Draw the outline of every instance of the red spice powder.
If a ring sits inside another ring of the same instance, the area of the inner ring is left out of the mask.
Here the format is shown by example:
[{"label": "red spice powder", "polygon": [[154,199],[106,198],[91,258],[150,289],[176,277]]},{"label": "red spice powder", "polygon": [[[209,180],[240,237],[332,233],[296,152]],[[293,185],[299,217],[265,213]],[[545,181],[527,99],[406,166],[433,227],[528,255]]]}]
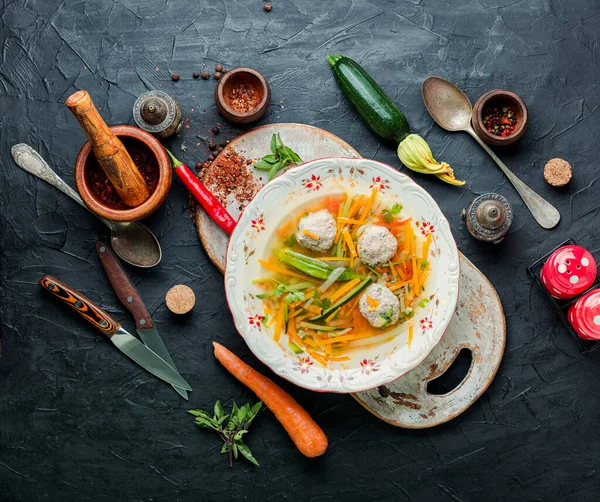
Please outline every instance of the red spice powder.
[{"label": "red spice powder", "polygon": [[252,172],[252,161],[241,156],[231,148],[227,148],[203,174],[204,182],[207,187],[223,205],[227,205],[229,196],[231,193],[239,204],[237,209],[241,212],[258,191],[260,187]]},{"label": "red spice powder", "polygon": [[[88,159],[88,163],[86,171],[86,180],[91,189],[96,200],[107,206],[116,209],[130,209],[122,200],[112,184],[98,163],[94,155],[90,155]],[[138,168],[152,194],[158,184],[159,174],[158,162],[149,148],[138,140],[121,137],[120,138],[135,164]]]},{"label": "red spice powder", "polygon": [[246,113],[251,111],[257,107],[260,102],[260,96],[256,89],[248,84],[242,83],[232,88],[228,91],[228,101],[230,106],[236,111],[240,113]]}]

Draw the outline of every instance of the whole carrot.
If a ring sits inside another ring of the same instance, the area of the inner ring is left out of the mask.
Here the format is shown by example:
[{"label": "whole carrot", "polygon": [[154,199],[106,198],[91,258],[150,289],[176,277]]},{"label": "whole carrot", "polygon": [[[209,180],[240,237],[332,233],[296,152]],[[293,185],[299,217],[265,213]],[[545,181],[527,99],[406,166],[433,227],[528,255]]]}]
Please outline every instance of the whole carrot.
[{"label": "whole carrot", "polygon": [[296,402],[294,398],[269,379],[253,369],[241,360],[233,353],[219,343],[213,342],[215,357],[233,376],[253,391],[256,395],[272,412],[285,429],[301,453],[308,457],[315,457],[323,454],[328,446],[328,440],[321,428],[316,424],[305,409]]},{"label": "whole carrot", "polygon": [[231,234],[237,223],[217,199],[201,182],[188,166],[177,159],[166,147],[165,149],[170,158],[174,171],[192,193],[201,206],[220,228],[229,234]]}]

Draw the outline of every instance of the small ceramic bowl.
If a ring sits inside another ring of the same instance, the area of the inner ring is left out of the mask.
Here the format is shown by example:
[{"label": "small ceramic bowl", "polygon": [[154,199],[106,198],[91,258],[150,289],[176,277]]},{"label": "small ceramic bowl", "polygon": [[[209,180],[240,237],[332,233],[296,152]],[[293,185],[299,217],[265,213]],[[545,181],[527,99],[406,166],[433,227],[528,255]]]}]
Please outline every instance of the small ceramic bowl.
[{"label": "small ceramic bowl", "polygon": [[[215,89],[214,97],[220,114],[230,121],[238,123],[248,123],[256,121],[264,115],[270,103],[270,87],[266,79],[259,73],[253,69],[245,68],[238,68],[229,71],[220,79]],[[257,106],[246,112],[241,112],[234,109],[231,104],[230,95],[231,90],[239,86],[244,85],[252,87],[258,95],[259,100]]]},{"label": "small ceramic bowl", "polygon": [[580,298],[569,308],[568,315],[569,322],[580,338],[587,340],[600,340],[600,289],[593,289],[585,295]]},{"label": "small ceramic bowl", "polygon": [[[515,142],[522,137],[526,130],[528,119],[528,113],[526,105],[518,95],[510,91],[504,90],[492,90],[481,96],[477,101],[473,109],[472,116],[472,121],[473,127],[478,136],[484,141],[489,144],[497,146],[507,145]],[[487,108],[496,104],[503,105],[509,105],[516,116],[516,124],[512,133],[507,136],[498,136],[489,132],[485,126],[483,120],[483,111]]]},{"label": "small ceramic bowl", "polygon": [[157,179],[151,186],[152,190],[151,196],[143,203],[136,207],[131,208],[123,205],[110,204],[100,198],[93,185],[92,172],[102,170],[93,154],[89,141],[82,146],[75,163],[75,182],[78,190],[84,202],[91,211],[98,216],[112,221],[125,222],[135,221],[145,218],[154,212],[164,203],[171,185],[172,177],[172,169],[166,153],[160,142],[152,135],[135,127],[123,125],[110,128],[123,143],[130,153],[134,148],[154,162]]}]

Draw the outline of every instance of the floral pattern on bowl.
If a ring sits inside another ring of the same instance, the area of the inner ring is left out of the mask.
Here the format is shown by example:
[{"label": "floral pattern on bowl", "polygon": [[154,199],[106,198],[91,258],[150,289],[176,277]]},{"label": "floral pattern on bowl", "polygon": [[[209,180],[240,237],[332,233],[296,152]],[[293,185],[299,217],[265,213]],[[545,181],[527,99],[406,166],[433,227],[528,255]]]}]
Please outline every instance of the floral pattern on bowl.
[{"label": "floral pattern on bowl", "polygon": [[[255,355],[277,374],[302,387],[317,391],[346,393],[363,391],[393,381],[417,366],[440,341],[456,307],[459,284],[459,260],[458,251],[447,221],[430,195],[407,176],[382,163],[366,159],[329,158],[312,161],[286,172],[265,186],[250,203],[242,215],[228,245],[225,285],[228,303],[237,329]],[[400,324],[389,332],[393,339],[377,345],[355,348],[349,354],[351,361],[330,363],[326,368],[306,354],[296,354],[287,347],[287,336],[283,335],[278,343],[273,340],[273,326],[267,328],[263,322],[264,317],[262,301],[254,296],[260,291],[251,281],[264,274],[257,259],[268,256],[270,235],[288,216],[306,205],[327,195],[348,192],[368,194],[374,186],[378,186],[380,195],[389,205],[397,202],[403,205],[403,215],[412,215],[416,233],[433,236],[429,259],[432,269],[422,299],[413,319],[412,339],[409,339],[409,323]]]}]

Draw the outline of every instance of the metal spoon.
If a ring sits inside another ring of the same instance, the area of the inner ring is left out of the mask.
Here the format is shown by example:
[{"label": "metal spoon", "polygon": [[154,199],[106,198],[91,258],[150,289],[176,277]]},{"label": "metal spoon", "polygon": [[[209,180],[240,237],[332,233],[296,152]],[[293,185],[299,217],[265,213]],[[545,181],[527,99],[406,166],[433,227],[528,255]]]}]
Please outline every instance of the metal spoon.
[{"label": "metal spoon", "polygon": [[461,90],[451,83],[439,77],[429,77],[423,82],[422,92],[425,105],[433,119],[443,128],[449,131],[464,131],[471,135],[492,158],[497,164],[513,185],[537,222],[545,229],[550,229],[556,226],[561,218],[557,209],[530,188],[517,177],[476,134],[471,125],[472,107],[468,98]]},{"label": "metal spoon", "polygon": [[[159,243],[154,234],[145,226],[138,222],[112,222],[99,217],[99,219],[111,229],[111,244],[116,254],[124,261],[132,265],[142,268],[149,268],[158,264],[162,257],[162,251]],[[19,167],[57,188],[85,208],[89,210],[76,191],[69,186],[56,174],[34,148],[26,144],[17,144],[12,147],[11,152],[13,158]]]}]

